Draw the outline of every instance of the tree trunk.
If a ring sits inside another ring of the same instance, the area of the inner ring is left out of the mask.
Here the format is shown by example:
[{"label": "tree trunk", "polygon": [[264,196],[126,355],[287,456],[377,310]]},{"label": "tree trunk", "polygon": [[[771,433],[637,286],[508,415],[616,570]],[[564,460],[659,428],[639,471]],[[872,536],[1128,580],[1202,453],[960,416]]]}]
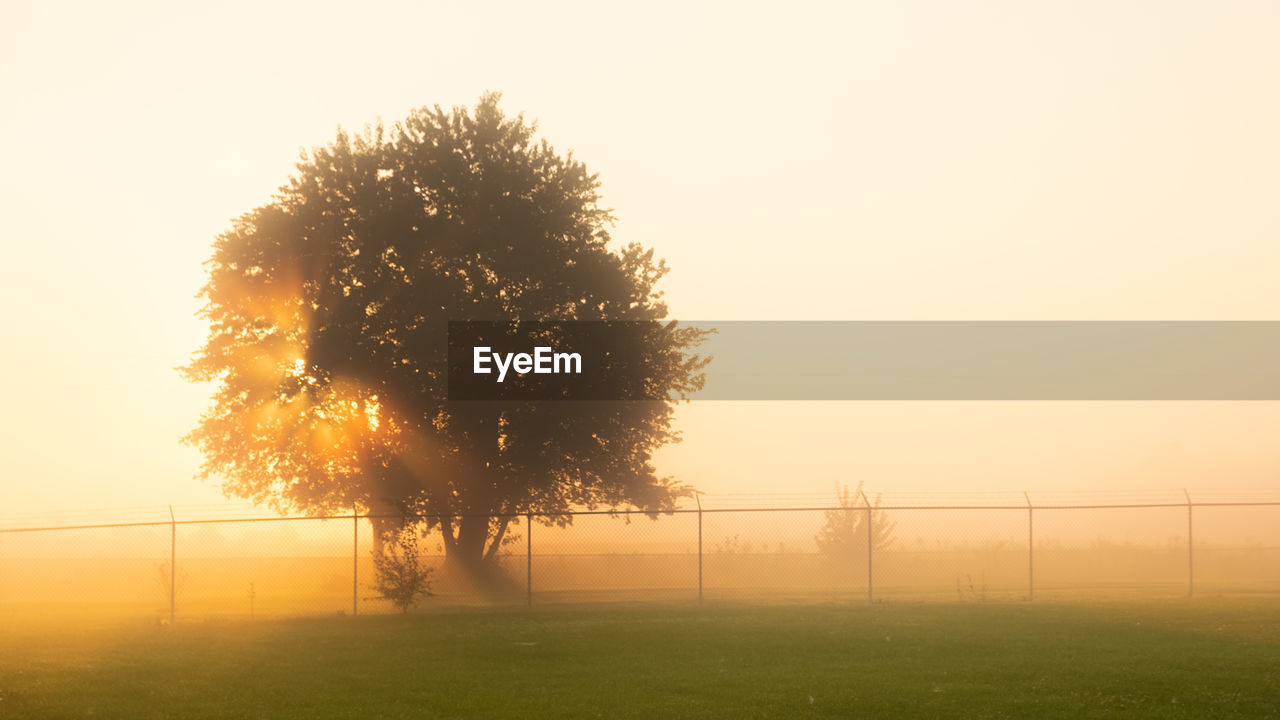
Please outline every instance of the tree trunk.
[{"label": "tree trunk", "polygon": [[[481,515],[467,515],[456,520],[457,533],[455,542],[447,549],[442,581],[461,590],[495,592],[513,589],[513,581],[505,575],[496,561],[496,552],[485,542],[489,540],[489,517]],[[500,535],[493,538],[491,542],[501,543]]]}]

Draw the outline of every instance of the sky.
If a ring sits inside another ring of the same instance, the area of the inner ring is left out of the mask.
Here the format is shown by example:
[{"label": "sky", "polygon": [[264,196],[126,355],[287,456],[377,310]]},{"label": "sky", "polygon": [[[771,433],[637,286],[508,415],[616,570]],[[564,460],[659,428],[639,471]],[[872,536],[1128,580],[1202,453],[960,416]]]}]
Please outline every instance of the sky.
[{"label": "sky", "polygon": [[[179,442],[207,404],[211,388],[188,384],[175,372],[206,337],[197,297],[213,238],[287,180],[300,151],[381,118],[391,124],[416,106],[473,104],[485,90],[502,92],[504,109],[537,120],[541,135],[600,174],[605,203],[617,212],[616,240],[652,246],[673,268],[663,285],[674,316],[689,319],[1155,319],[1280,319],[1275,273],[1280,257],[1280,43],[1280,6],[1267,2],[656,3],[613,10],[597,3],[213,4],[0,4],[0,356],[0,517],[112,517],[121,509],[176,505],[211,514],[228,505],[216,484],[193,479],[200,456]],[[685,443],[662,451],[658,468],[730,504],[754,498],[830,498],[834,484],[861,481],[881,492],[1115,493],[1280,488],[1280,453],[1272,439],[1280,411],[1275,403],[704,403],[680,408]]]}]

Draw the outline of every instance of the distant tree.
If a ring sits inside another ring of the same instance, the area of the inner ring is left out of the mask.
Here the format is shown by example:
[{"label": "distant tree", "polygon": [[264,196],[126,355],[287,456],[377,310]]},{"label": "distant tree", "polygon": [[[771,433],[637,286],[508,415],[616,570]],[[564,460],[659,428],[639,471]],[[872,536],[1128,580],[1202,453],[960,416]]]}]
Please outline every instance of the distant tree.
[{"label": "distant tree", "polygon": [[[824,511],[824,525],[815,537],[815,541],[821,554],[841,560],[856,560],[866,557],[868,539],[866,523],[868,519],[867,504],[864,500],[863,485],[860,481],[852,493],[847,485],[836,487],[838,507]],[[883,550],[891,545],[896,524],[888,519],[885,512],[877,507],[880,503],[878,495],[870,508],[872,550]]]},{"label": "distant tree", "polygon": [[163,600],[163,606],[168,609],[171,603],[176,603],[178,595],[183,591],[188,580],[187,571],[179,567],[176,573],[171,573],[171,564],[167,561],[156,564],[153,579],[156,589]]},{"label": "distant tree", "polygon": [[497,94],[486,94],[474,109],[420,108],[389,130],[380,125],[354,137],[340,130],[332,145],[305,153],[294,176],[271,201],[243,215],[215,241],[201,315],[210,323],[210,336],[184,371],[191,381],[217,383],[213,406],[186,439],[204,453],[203,477],[222,479],[224,492],[287,510],[318,514],[363,506],[376,515],[416,514],[425,530],[440,532],[451,576],[490,577],[514,516],[533,511],[541,523],[569,525],[574,506],[670,510],[687,488],[655,472],[652,453],[679,436],[671,427],[673,405],[703,385],[705,360],[692,352],[704,333],[669,322],[646,349],[644,384],[665,401],[515,404],[446,401],[447,323],[452,320],[546,321],[565,320],[665,320],[668,310],[655,286],[668,268],[638,244],[610,247],[611,212],[600,206],[599,181],[582,163],[535,138],[535,126],[501,112]]},{"label": "distant tree", "polygon": [[742,539],[738,533],[731,536],[726,536],[723,542],[717,545],[714,552],[726,554],[746,554],[753,551],[752,543],[748,540]]},{"label": "distant tree", "polygon": [[373,551],[373,561],[376,573],[373,588],[379,593],[378,598],[388,600],[404,613],[421,597],[432,596],[431,579],[433,569],[422,564],[420,546],[421,535],[418,524],[408,520],[393,528],[383,528],[381,542],[377,543]]}]

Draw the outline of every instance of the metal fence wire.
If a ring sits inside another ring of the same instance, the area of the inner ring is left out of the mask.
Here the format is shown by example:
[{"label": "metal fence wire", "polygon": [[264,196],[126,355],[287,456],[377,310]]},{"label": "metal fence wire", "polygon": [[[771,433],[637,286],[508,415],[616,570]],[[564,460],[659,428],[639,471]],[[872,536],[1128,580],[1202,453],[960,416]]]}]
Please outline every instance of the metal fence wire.
[{"label": "metal fence wire", "polygon": [[[416,608],[462,604],[640,601],[688,603],[721,602],[969,602],[1280,593],[1280,499],[1198,500],[1100,503],[1009,501],[955,504],[881,503],[860,492],[839,507],[710,507],[699,497],[695,505],[660,514],[621,510],[574,512],[568,524],[550,523],[536,514],[511,515],[508,540],[491,559],[504,581],[481,591],[440,580]],[[0,621],[19,622],[25,616],[113,615],[172,623],[194,618],[379,613],[397,610],[375,591],[373,519],[391,519],[359,513],[318,517],[183,518],[180,511],[160,521],[0,526]],[[443,538],[420,534],[420,566],[440,570],[445,559]]]}]

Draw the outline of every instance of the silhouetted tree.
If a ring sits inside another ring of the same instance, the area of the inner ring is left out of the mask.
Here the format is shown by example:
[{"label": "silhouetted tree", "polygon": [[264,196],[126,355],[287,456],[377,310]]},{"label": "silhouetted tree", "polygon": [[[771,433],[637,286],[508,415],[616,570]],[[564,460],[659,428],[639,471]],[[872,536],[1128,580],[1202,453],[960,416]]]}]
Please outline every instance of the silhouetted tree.
[{"label": "silhouetted tree", "polygon": [[654,473],[652,451],[679,438],[670,427],[673,404],[701,386],[706,360],[690,352],[703,333],[668,322],[646,358],[646,384],[670,401],[514,404],[446,401],[446,322],[453,320],[663,320],[668,311],[655,284],[666,272],[665,263],[637,244],[610,248],[612,214],[599,205],[599,180],[571,155],[561,156],[520,116],[504,117],[496,94],[486,94],[474,109],[419,108],[389,131],[380,124],[355,137],[340,130],[333,144],[304,154],[292,179],[266,204],[243,215],[214,244],[202,315],[211,325],[209,339],[184,370],[190,380],[217,382],[216,401],[187,439],[204,453],[203,476],[222,478],[225,492],[287,510],[320,513],[361,505],[376,513],[414,512],[443,537],[447,568],[484,576],[514,521],[502,515],[535,511],[545,523],[568,524],[573,506],[633,507],[657,513],[671,508],[686,488]]},{"label": "silhouetted tree", "polygon": [[[863,485],[860,481],[852,493],[847,485],[836,487],[838,507],[824,511],[824,525],[814,538],[820,553],[842,561],[862,559],[866,557],[868,539],[866,523],[868,519],[867,504],[863,499]],[[870,514],[872,550],[886,549],[892,542],[896,523],[889,520],[884,510],[879,509],[879,497],[873,502]]]}]

